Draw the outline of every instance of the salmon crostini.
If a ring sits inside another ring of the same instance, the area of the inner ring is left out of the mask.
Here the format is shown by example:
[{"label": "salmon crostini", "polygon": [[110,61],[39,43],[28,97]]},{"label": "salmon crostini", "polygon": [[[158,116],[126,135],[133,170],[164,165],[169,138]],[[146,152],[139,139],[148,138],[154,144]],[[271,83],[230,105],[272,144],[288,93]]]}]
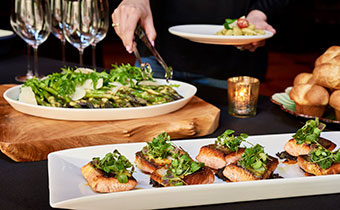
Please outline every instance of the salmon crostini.
[{"label": "salmon crostini", "polygon": [[264,148],[260,145],[256,144],[254,147],[246,148],[240,159],[237,162],[226,165],[222,173],[224,177],[233,182],[246,181],[258,180],[263,179],[267,179],[274,172],[278,165],[278,159],[269,155],[264,152]]},{"label": "salmon crostini", "polygon": [[[315,144],[311,143],[304,143],[298,144],[296,140],[295,139],[291,139],[285,144],[284,149],[288,154],[289,154],[296,157],[300,155],[307,155],[315,146],[316,148]],[[336,147],[336,144],[329,140],[322,137],[319,137],[318,142],[320,144],[327,149],[331,151]]]},{"label": "salmon crostini", "polygon": [[315,176],[323,175],[340,174],[340,149],[335,152],[332,152],[324,148],[320,147],[316,149],[314,149],[307,155],[298,156],[297,161],[297,163],[301,169],[310,174],[317,175]]},{"label": "salmon crostini", "polygon": [[178,148],[170,142],[170,136],[165,133],[165,132],[160,134],[156,137],[150,142],[147,142],[147,145],[143,147],[141,151],[135,153],[135,163],[137,167],[138,168],[145,173],[151,174],[153,172],[159,168],[171,163],[171,157],[175,152],[181,150]]},{"label": "salmon crostini", "polygon": [[290,139],[284,146],[284,150],[290,155],[296,157],[300,155],[307,155],[311,150],[312,149],[318,147],[317,145],[321,145],[325,148],[331,151],[336,147],[336,144],[324,138],[320,137],[321,132],[325,129],[325,124],[319,122],[318,118],[314,119],[316,120],[308,120],[304,126],[297,131],[295,135],[293,135],[293,139]]},{"label": "salmon crostini", "polygon": [[151,174],[150,179],[150,183],[157,187],[179,186],[184,185],[209,184],[214,182],[215,178],[213,173],[211,169],[207,167],[202,163],[194,161],[190,157],[187,153],[177,153],[173,155],[173,159],[170,164],[156,170]]},{"label": "salmon crostini", "polygon": [[214,144],[206,145],[201,148],[199,153],[195,159],[203,163],[207,166],[213,169],[217,170],[224,167],[227,163],[228,164],[235,162],[240,158],[244,151],[244,148],[241,148],[240,145],[249,135],[243,133],[239,136],[233,136],[234,130],[226,130],[223,134],[218,137],[217,138]]},{"label": "salmon crostini", "polygon": [[132,175],[134,169],[132,164],[122,155],[116,150],[111,153],[106,154],[103,159],[97,158],[93,158],[92,161],[85,165],[81,168],[81,172],[83,176],[93,191],[102,193],[115,192],[126,191],[134,189],[138,183]]}]

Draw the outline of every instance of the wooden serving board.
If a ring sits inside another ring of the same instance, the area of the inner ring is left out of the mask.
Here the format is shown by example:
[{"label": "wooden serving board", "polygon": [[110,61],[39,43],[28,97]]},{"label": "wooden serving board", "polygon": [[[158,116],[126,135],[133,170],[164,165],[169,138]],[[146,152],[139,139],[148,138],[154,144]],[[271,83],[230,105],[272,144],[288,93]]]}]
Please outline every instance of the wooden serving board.
[{"label": "wooden serving board", "polygon": [[160,132],[167,132],[171,137],[171,139],[188,138],[203,136],[213,133],[217,129],[219,121],[220,110],[216,107],[195,96],[187,105],[178,111],[163,115],[149,118],[126,120],[89,122],[87,121],[68,121],[54,120],[31,116],[14,110],[3,98],[3,91],[15,85],[0,85],[0,147],[1,151],[13,160],[18,162],[37,161],[47,159],[47,155],[51,152],[65,149],[72,148],[96,145],[151,141],[153,137],[157,136]]}]

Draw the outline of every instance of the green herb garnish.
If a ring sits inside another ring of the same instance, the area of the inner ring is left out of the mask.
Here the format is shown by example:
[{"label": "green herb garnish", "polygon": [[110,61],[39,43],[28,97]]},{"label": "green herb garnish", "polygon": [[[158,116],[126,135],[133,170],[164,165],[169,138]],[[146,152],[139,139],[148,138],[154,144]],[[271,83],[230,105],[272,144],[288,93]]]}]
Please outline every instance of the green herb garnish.
[{"label": "green herb garnish", "polygon": [[113,68],[110,72],[110,76],[111,76],[109,80],[111,82],[119,82],[124,85],[127,85],[128,83],[132,86],[136,85],[135,84],[134,81],[153,80],[152,74],[151,71],[146,72],[142,70],[142,69],[138,67],[132,66],[129,64],[125,64],[127,65],[123,65],[119,66],[117,65],[113,65],[112,64]]},{"label": "green herb garnish", "polygon": [[264,152],[264,148],[261,145],[257,144],[255,146],[248,148],[246,148],[239,161],[238,160],[238,165],[254,173],[255,175],[260,176],[265,172],[267,168],[266,164],[267,164],[268,155]]},{"label": "green herb garnish", "polygon": [[310,144],[317,144],[320,136],[320,134],[324,129],[326,124],[320,123],[318,118],[314,119],[316,120],[308,120],[304,126],[297,131],[295,135],[293,135],[293,137],[297,142],[297,144],[301,144],[305,143]]},{"label": "green herb garnish", "polygon": [[101,159],[98,157],[93,158],[91,162],[94,168],[104,171],[108,176],[111,176],[117,178],[120,183],[126,183],[128,182],[128,178],[131,177],[133,172],[134,172],[134,168],[127,158],[119,153],[118,150],[115,150],[111,153],[107,153],[103,159]]},{"label": "green herb garnish", "polygon": [[142,153],[147,157],[150,156],[155,159],[160,158],[158,159],[162,159],[167,158],[173,154],[175,147],[171,144],[170,140],[171,140],[169,135],[165,132],[164,132],[155,137],[151,142],[147,142],[147,146],[146,146],[142,149]]},{"label": "green herb garnish", "polygon": [[232,28],[231,24],[235,22],[237,19],[233,19],[227,18],[226,20],[225,18],[225,21],[224,25],[225,29],[232,29]]},{"label": "green herb garnish", "polygon": [[168,169],[166,174],[161,178],[166,182],[168,182],[170,186],[177,186],[186,185],[185,181],[182,179],[186,176],[192,174],[201,169],[204,165],[204,163],[193,161],[187,153],[183,153],[179,152],[173,155],[173,159],[171,162],[171,164],[166,166]]},{"label": "green herb garnish", "polygon": [[215,146],[218,147],[220,146],[226,148],[231,151],[233,152],[237,151],[241,143],[247,138],[248,138],[248,135],[244,133],[241,133],[240,136],[235,136],[233,135],[234,131],[232,130],[226,130],[222,135],[218,136],[216,141],[215,142]]},{"label": "green herb garnish", "polygon": [[317,164],[323,169],[327,169],[331,167],[333,163],[335,163],[340,162],[340,150],[336,151],[337,152],[332,152],[324,148],[320,147],[316,148],[318,149],[313,149],[309,155],[310,161]]}]

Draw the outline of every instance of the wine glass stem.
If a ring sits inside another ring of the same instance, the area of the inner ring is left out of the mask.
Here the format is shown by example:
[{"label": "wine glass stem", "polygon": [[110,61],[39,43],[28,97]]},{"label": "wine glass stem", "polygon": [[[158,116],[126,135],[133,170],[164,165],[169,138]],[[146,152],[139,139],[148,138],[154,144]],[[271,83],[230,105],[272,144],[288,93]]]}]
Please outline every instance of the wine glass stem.
[{"label": "wine glass stem", "polygon": [[28,43],[27,46],[27,70],[26,77],[29,78],[33,76],[33,73],[31,67],[31,47]]},{"label": "wine glass stem", "polygon": [[65,54],[65,50],[66,40],[64,39],[61,40],[62,48],[62,61],[64,65],[66,61]]},{"label": "wine glass stem", "polygon": [[33,46],[34,56],[34,74],[37,78],[39,76],[38,71],[39,67],[38,69],[38,46]]},{"label": "wine glass stem", "polygon": [[79,49],[80,63],[81,68],[83,65],[83,53],[84,49]]},{"label": "wine glass stem", "polygon": [[96,44],[92,44],[92,64],[95,69],[96,66]]}]

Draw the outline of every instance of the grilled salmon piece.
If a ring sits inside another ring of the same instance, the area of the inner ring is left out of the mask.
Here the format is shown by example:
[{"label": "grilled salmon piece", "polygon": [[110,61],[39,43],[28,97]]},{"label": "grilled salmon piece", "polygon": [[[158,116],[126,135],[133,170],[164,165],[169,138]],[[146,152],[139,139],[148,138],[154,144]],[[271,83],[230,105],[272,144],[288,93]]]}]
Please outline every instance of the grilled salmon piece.
[{"label": "grilled salmon piece", "polygon": [[215,147],[215,144],[212,144],[201,147],[199,154],[195,157],[197,161],[202,162],[207,166],[213,169],[218,169],[222,168],[227,164],[235,162],[240,158],[244,151],[244,148],[240,148],[239,150],[235,152],[231,152],[230,150],[226,149],[220,149]]},{"label": "grilled salmon piece", "polygon": [[[289,154],[296,157],[300,155],[307,155],[313,147],[313,144],[309,144],[305,143],[301,144],[297,144],[297,141],[294,139],[290,139],[284,146],[284,150]],[[324,138],[320,137],[318,141],[323,147],[331,151],[336,147],[336,144],[331,141]]]},{"label": "grilled salmon piece", "polygon": [[278,159],[274,157],[270,156],[268,156],[268,160],[266,166],[267,168],[265,172],[260,176],[259,176],[248,170],[244,168],[243,168],[236,163],[228,164],[224,169],[222,173],[228,179],[233,182],[246,181],[250,181],[257,180],[266,179],[274,172],[277,167],[278,163]]},{"label": "grilled salmon piece", "polygon": [[100,170],[94,168],[91,163],[87,163],[89,164],[85,165],[81,168],[81,172],[83,176],[93,191],[102,193],[115,192],[126,191],[131,190],[135,188],[137,184],[137,181],[132,177],[129,178],[127,183],[120,183],[117,178],[104,176],[106,175]]},{"label": "grilled salmon piece", "polygon": [[153,173],[156,170],[166,165],[171,163],[171,159],[160,159],[156,160],[152,159],[149,159],[140,151],[135,154],[135,163],[137,167],[138,168],[143,172],[149,174]]},{"label": "grilled salmon piece", "polygon": [[[208,184],[213,183],[215,179],[214,175],[211,169],[209,168],[204,166],[199,170],[191,174],[186,176],[182,179],[186,185],[187,185]],[[162,177],[166,175],[168,169],[165,167],[163,167],[158,169],[151,174],[150,179],[151,179],[156,182],[161,186],[167,187],[169,186],[173,186],[166,180],[162,179]]]},{"label": "grilled salmon piece", "polygon": [[302,156],[298,156],[297,161],[298,166],[304,170],[306,172],[317,176],[322,175],[340,174],[340,163],[336,163],[331,166],[330,168],[326,169],[324,169],[320,168],[318,164],[308,161],[308,156],[306,155],[300,155]]}]

